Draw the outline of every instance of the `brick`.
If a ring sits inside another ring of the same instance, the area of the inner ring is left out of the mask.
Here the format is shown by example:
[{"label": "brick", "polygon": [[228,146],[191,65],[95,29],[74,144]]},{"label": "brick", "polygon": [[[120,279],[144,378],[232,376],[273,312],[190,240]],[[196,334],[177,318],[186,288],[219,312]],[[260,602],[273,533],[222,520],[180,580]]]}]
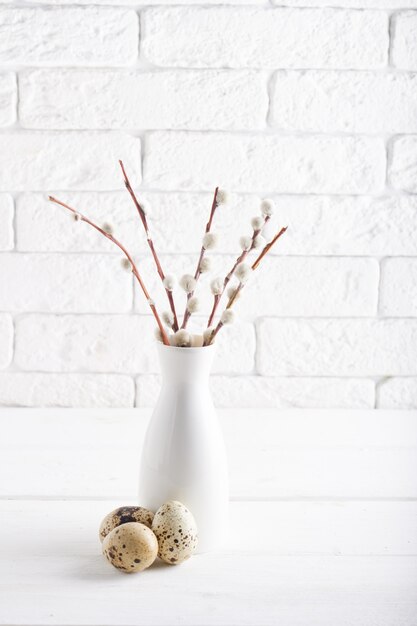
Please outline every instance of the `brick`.
[{"label": "brick", "polygon": [[34,8],[28,7],[5,7],[0,10],[0,29],[3,33],[0,43],[0,63],[32,66],[37,65],[58,66],[62,65],[85,66],[113,66],[128,65],[134,62],[138,55],[138,19],[135,11],[122,9],[90,7],[82,8],[65,7],[55,8],[38,6]]},{"label": "brick", "polygon": [[[414,255],[417,249],[417,197],[394,195],[383,197],[373,197],[279,196],[275,197],[276,207],[275,230],[278,224],[288,224],[289,228],[277,247],[272,250],[270,254],[313,255],[358,255],[369,256]],[[335,233],[343,233],[343,236],[335,237]],[[274,228],[267,228],[271,235]]]},{"label": "brick", "polygon": [[37,255],[5,253],[1,256],[0,273],[0,309],[10,311],[93,312],[124,312],[130,310],[132,301],[132,279],[130,274],[123,269],[117,257],[105,255],[62,255],[41,254]]},{"label": "brick", "polygon": [[[204,0],[204,5],[225,5],[223,4],[232,5],[261,5],[261,6],[265,4],[265,0],[227,0],[227,3],[223,0]],[[161,6],[166,5],[179,5],[178,0],[146,0],[146,5],[157,5]],[[202,0],[187,0],[186,5],[202,5]]]},{"label": "brick", "polygon": [[[377,256],[414,255],[417,248],[417,197],[396,195],[381,197],[279,195],[274,198],[277,207],[276,214],[265,232],[271,238],[280,225],[288,225],[289,229],[276,247],[271,250],[271,255],[316,255]],[[16,203],[16,246],[19,251],[35,251],[110,252],[115,250],[111,244],[87,226],[74,223],[66,211],[51,205],[43,194],[24,193],[18,196]],[[138,197],[150,206],[150,222],[155,243],[158,250],[168,254],[182,252],[196,255],[200,252],[201,234],[204,230],[212,200],[212,193],[143,192],[138,189]],[[106,193],[84,192],[63,194],[63,199],[101,224],[105,221],[114,224],[115,233],[128,247],[146,258],[149,252],[138,218],[127,191]],[[217,252],[235,254],[239,251],[238,236],[249,229],[250,219],[259,212],[260,197],[253,195],[233,195],[230,202],[217,211],[213,227],[221,236]],[[343,237],[335,237],[334,232],[343,232]],[[195,264],[197,256],[189,260]]]},{"label": "brick", "polygon": [[292,375],[311,376],[378,376],[417,375],[417,361],[415,357],[415,347],[417,343],[417,320],[375,319],[356,320],[352,319],[339,320],[325,319],[271,319],[265,318],[257,323],[257,370],[261,375],[278,376]]},{"label": "brick", "polygon": [[[212,369],[213,373],[232,374],[247,374],[253,371],[255,364],[255,330],[252,324],[238,321],[238,322],[221,330],[216,341],[216,354]],[[199,332],[202,326],[200,322],[198,328]]]},{"label": "brick", "polygon": [[379,274],[378,261],[371,259],[325,258],[315,257],[272,257],[265,260],[243,291],[241,301],[236,304],[236,313],[253,317],[261,315],[325,317],[368,316],[375,315],[377,310]]},{"label": "brick", "polygon": [[69,316],[28,315],[18,318],[16,325],[16,349],[15,362],[23,370],[39,370],[49,372],[99,372],[132,373],[147,371],[157,362],[153,342],[153,325],[150,319],[131,316]]},{"label": "brick", "polygon": [[380,314],[385,316],[398,317],[417,316],[417,258],[391,258],[382,260],[381,275],[381,285],[380,289],[381,293]]},{"label": "brick", "polygon": [[[155,373],[159,371],[154,335],[155,323],[151,316],[112,316],[108,315],[92,316],[77,316],[27,315],[17,318],[15,363],[23,370],[51,372],[75,372],[86,371],[90,372],[139,373]],[[218,349],[213,368],[214,372],[248,373],[254,366],[255,338],[253,325],[240,323],[235,325],[219,336]]]},{"label": "brick", "polygon": [[[105,5],[107,4],[112,6],[118,4],[138,6],[137,0],[95,0],[95,4]],[[265,5],[265,0],[227,0],[227,5]],[[157,5],[161,6],[168,5],[177,5],[179,0],[146,0],[146,5]],[[204,0],[204,5],[221,5],[225,3],[224,0]],[[56,5],[57,4],[64,4],[68,3],[68,0],[48,0],[48,4]],[[92,0],[74,0],[71,4],[90,4]],[[201,0],[187,0],[187,5],[201,4]],[[28,0],[28,2],[36,2],[39,0]],[[7,2],[10,0],[0,0],[0,2]]]},{"label": "brick", "polygon": [[212,392],[216,406],[228,408],[277,408],[281,409],[292,408],[342,408],[357,409],[374,408],[375,398],[374,381],[357,379],[315,378],[273,378],[257,376],[237,377],[215,376],[212,380]]},{"label": "brick", "polygon": [[116,129],[121,128],[170,129],[256,129],[265,127],[268,100],[266,86],[266,78],[262,73],[250,71],[194,71],[140,72],[61,70],[40,70],[23,73],[20,77],[20,123],[27,128],[60,129]]},{"label": "brick", "polygon": [[416,6],[415,0],[272,0],[272,3],[280,6],[297,7],[340,7],[364,9],[403,8],[412,8]]},{"label": "brick", "polygon": [[0,74],[0,127],[5,127],[14,123],[16,118],[16,102],[17,98],[16,81],[15,76],[11,73],[6,73],[4,74]]},{"label": "brick", "polygon": [[147,60],[161,66],[202,67],[329,68],[369,69],[382,67],[387,63],[388,36],[387,16],[381,12],[353,11],[326,9],[286,9],[242,8],[238,10],[230,7],[212,8],[175,7],[170,9],[156,8],[143,11],[144,26],[143,51]]},{"label": "brick", "polygon": [[271,115],[271,123],[277,128],[293,131],[324,132],[376,133],[408,133],[417,131],[417,74],[389,74],[365,72],[307,71],[282,71],[275,75],[272,98]]},{"label": "brick", "polygon": [[412,378],[404,377],[402,378],[390,378],[381,382],[377,388],[377,408],[384,409],[407,409],[411,410],[417,408],[417,378]]},{"label": "brick", "polygon": [[67,133],[47,134],[35,132],[33,133],[8,133],[2,135],[2,149],[0,153],[0,190],[39,190],[66,189],[103,190],[122,189],[122,184],[118,159],[123,158],[131,171],[133,180],[140,183],[140,140],[123,134],[113,133]]},{"label": "brick", "polygon": [[0,250],[5,251],[13,249],[14,245],[13,221],[14,215],[13,199],[11,196],[4,194],[0,194],[0,217],[1,221],[0,238]]},{"label": "brick", "polygon": [[393,35],[392,48],[392,61],[395,66],[402,69],[417,70],[417,41],[416,37],[417,23],[417,12],[410,11],[408,12],[400,13],[394,16],[392,28]]},{"label": "brick", "polygon": [[401,137],[394,140],[392,146],[392,156],[389,168],[389,179],[393,187],[414,193],[417,193],[417,135],[410,137]]},{"label": "brick", "polygon": [[81,407],[85,408],[106,407],[133,407],[134,395],[134,384],[132,379],[126,376],[115,375],[75,374],[54,374],[9,372],[0,374],[0,405],[4,406],[45,407]]},{"label": "brick", "polygon": [[160,375],[152,374],[138,376],[136,381],[135,407],[154,407],[155,405],[161,389],[161,379]]},{"label": "brick", "polygon": [[217,183],[234,191],[296,193],[349,193],[356,194],[383,190],[385,182],[385,148],[382,140],[360,137],[306,137],[262,135],[242,135],[222,133],[205,133],[163,132],[150,133],[144,168],[144,181],[150,186],[161,189],[198,189],[211,190]]},{"label": "brick", "polygon": [[5,314],[0,314],[0,368],[5,369],[10,363],[12,359],[13,353],[13,348],[14,332],[12,319],[9,315]]},{"label": "brick", "polygon": [[[369,409],[374,407],[375,397],[374,382],[370,380],[325,378],[279,378],[255,376],[238,377],[214,375],[210,379],[212,396],[216,406],[220,408],[277,408],[281,409],[292,408],[332,408]],[[160,389],[160,377],[156,375],[144,375],[137,378],[136,383],[136,406],[146,407],[154,405]]]},{"label": "brick", "polygon": [[[249,319],[262,315],[293,316],[371,316],[377,313],[379,270],[378,261],[371,259],[359,259],[304,257],[275,257],[265,260],[243,291],[241,299],[235,306],[236,315]],[[233,266],[237,256],[210,255],[213,263],[213,270],[210,274],[201,276],[196,292],[201,302],[202,311],[207,319],[213,304],[213,298],[209,286],[210,281],[216,276],[224,277]],[[155,271],[152,259],[148,258],[141,263],[141,270],[149,290],[162,309],[167,308],[166,296],[162,289],[161,282]],[[194,273],[197,259],[184,255],[167,256],[161,255],[161,263],[166,273],[172,273],[178,277],[185,273]],[[175,288],[174,295],[178,312],[183,313],[185,306],[185,296],[180,288]],[[136,307],[139,312],[146,313],[147,304],[142,295],[137,290]],[[218,310],[222,312],[227,299]]]}]

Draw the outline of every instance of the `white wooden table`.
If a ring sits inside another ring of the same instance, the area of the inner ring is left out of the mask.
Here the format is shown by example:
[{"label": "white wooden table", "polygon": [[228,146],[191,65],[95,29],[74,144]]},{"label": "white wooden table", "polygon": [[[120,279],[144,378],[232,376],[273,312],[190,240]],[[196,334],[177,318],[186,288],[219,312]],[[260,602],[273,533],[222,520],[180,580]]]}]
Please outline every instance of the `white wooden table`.
[{"label": "white wooden table", "polygon": [[197,556],[177,568],[158,563],[141,574],[127,576],[113,569],[101,556],[97,530],[102,517],[115,506],[135,503],[139,451],[149,411],[133,410],[56,410],[4,409],[0,411],[0,626],[163,626],[172,625],[389,626],[417,626],[417,412],[275,411],[241,411],[220,413],[230,457],[232,534],[227,549],[216,554]]}]

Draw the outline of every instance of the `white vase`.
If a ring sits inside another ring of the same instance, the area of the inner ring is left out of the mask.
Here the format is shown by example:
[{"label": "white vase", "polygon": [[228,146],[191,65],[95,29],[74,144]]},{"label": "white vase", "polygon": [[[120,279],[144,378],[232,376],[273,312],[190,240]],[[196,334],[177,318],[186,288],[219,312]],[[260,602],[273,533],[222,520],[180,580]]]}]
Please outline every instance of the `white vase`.
[{"label": "white vase", "polygon": [[147,430],[142,452],[139,485],[139,504],[155,511],[167,500],[173,499],[184,503],[196,519],[199,538],[197,552],[208,552],[224,545],[228,529],[228,482],[227,463],[224,442],[209,390],[209,377],[215,346],[183,348],[168,346],[157,343],[162,373],[162,389]]}]

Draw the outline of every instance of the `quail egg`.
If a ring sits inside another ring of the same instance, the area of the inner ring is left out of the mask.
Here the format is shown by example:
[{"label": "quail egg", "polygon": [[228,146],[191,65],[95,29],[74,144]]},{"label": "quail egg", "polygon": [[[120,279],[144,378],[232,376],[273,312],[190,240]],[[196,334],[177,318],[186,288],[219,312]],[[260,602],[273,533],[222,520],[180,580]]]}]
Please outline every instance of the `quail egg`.
[{"label": "quail egg", "polygon": [[156,536],[150,528],[139,522],[127,522],[111,530],[104,539],[102,546],[103,553],[107,560],[117,569],[127,573],[133,573],[142,571],[151,565],[156,558],[158,551],[158,542]]},{"label": "quail egg", "polygon": [[104,538],[115,528],[123,524],[131,522],[139,522],[150,528],[153,520],[154,514],[145,508],[137,506],[127,506],[123,507],[119,507],[108,514],[103,520],[100,526],[99,533],[100,541],[103,542]]},{"label": "quail egg", "polygon": [[152,529],[158,540],[159,549],[158,556],[164,561],[169,564],[177,565],[189,558],[195,550],[197,545],[197,528],[195,520],[192,514],[181,502],[171,500],[165,503],[159,508],[154,517],[152,524]]}]

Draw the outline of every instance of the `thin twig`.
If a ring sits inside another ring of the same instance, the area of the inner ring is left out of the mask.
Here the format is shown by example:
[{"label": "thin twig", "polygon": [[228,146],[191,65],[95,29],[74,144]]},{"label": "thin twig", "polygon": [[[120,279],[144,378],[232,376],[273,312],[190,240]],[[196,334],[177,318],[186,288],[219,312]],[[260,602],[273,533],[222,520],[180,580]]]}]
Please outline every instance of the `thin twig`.
[{"label": "thin twig", "polygon": [[204,346],[210,345],[214,340],[216,336],[224,324],[220,321],[219,321],[216,327],[211,334],[208,340],[203,343]]},{"label": "thin twig", "polygon": [[[283,227],[274,237],[263,249],[253,264],[252,263],[251,269],[254,270],[257,268],[261,261],[268,252],[280,237],[284,234],[288,227]],[[230,298],[226,307],[227,310],[232,306],[234,302],[239,295],[240,291],[244,288],[244,283],[240,282],[233,294]]]},{"label": "thin twig", "polygon": [[[274,237],[263,249],[254,262],[251,267],[252,271],[256,270],[262,260],[272,247],[277,241],[286,231],[288,227],[283,227]],[[231,308],[236,300],[236,299],[246,283],[239,282],[238,286],[230,298],[226,307],[226,310]],[[204,345],[207,345],[213,342],[217,334],[224,325],[220,320],[219,322],[209,337],[208,341],[204,342]]]},{"label": "thin twig", "polygon": [[232,308],[231,307],[236,299],[239,295],[245,283],[239,282],[238,286],[237,286],[229,300],[227,304],[226,309]]},{"label": "thin twig", "polygon": [[[158,256],[155,249],[153,241],[150,235],[145,211],[139,202],[134,192],[127,175],[123,162],[119,159],[119,163],[124,177],[124,183],[131,197],[140,217],[146,234],[147,242],[151,251],[157,270],[158,274],[163,282],[165,278],[165,274],[163,270]],[[172,291],[168,290],[164,286],[174,320],[172,327],[175,333],[178,329],[178,321]]]},{"label": "thin twig", "polygon": [[265,215],[264,222],[262,227],[253,231],[251,245],[247,250],[243,250],[236,260],[233,266],[226,276],[224,280],[223,287],[221,292],[218,296],[214,296],[213,306],[207,323],[207,329],[212,325],[213,320],[221,299],[238,265],[244,261],[249,254],[255,247],[255,241],[256,237],[260,234],[265,225],[271,217]]},{"label": "thin twig", "polygon": [[124,246],[112,235],[108,233],[78,211],[61,201],[49,195],[49,200],[65,208],[74,214],[80,219],[94,228],[121,249],[131,265],[132,271],[138,282],[143,292],[160,330],[163,342],[166,345],[171,345],[163,325],[160,319],[154,303],[150,296],[135,264],[131,256]]},{"label": "thin twig", "polygon": [[252,270],[255,270],[258,266],[263,258],[277,241],[286,231],[288,227],[288,226],[282,228],[281,229],[274,237],[263,249],[255,261],[252,265]]},{"label": "thin twig", "polygon": [[[205,230],[205,234],[210,232],[215,212],[218,206],[217,201],[218,188],[216,186],[213,198],[209,219],[206,225]],[[197,282],[201,274],[201,264],[206,252],[204,245],[202,245],[194,277]],[[189,301],[194,294],[195,290],[187,295],[187,301],[186,308],[184,313],[183,320],[181,327],[183,329],[185,329],[189,319],[191,315],[187,307]]]}]

